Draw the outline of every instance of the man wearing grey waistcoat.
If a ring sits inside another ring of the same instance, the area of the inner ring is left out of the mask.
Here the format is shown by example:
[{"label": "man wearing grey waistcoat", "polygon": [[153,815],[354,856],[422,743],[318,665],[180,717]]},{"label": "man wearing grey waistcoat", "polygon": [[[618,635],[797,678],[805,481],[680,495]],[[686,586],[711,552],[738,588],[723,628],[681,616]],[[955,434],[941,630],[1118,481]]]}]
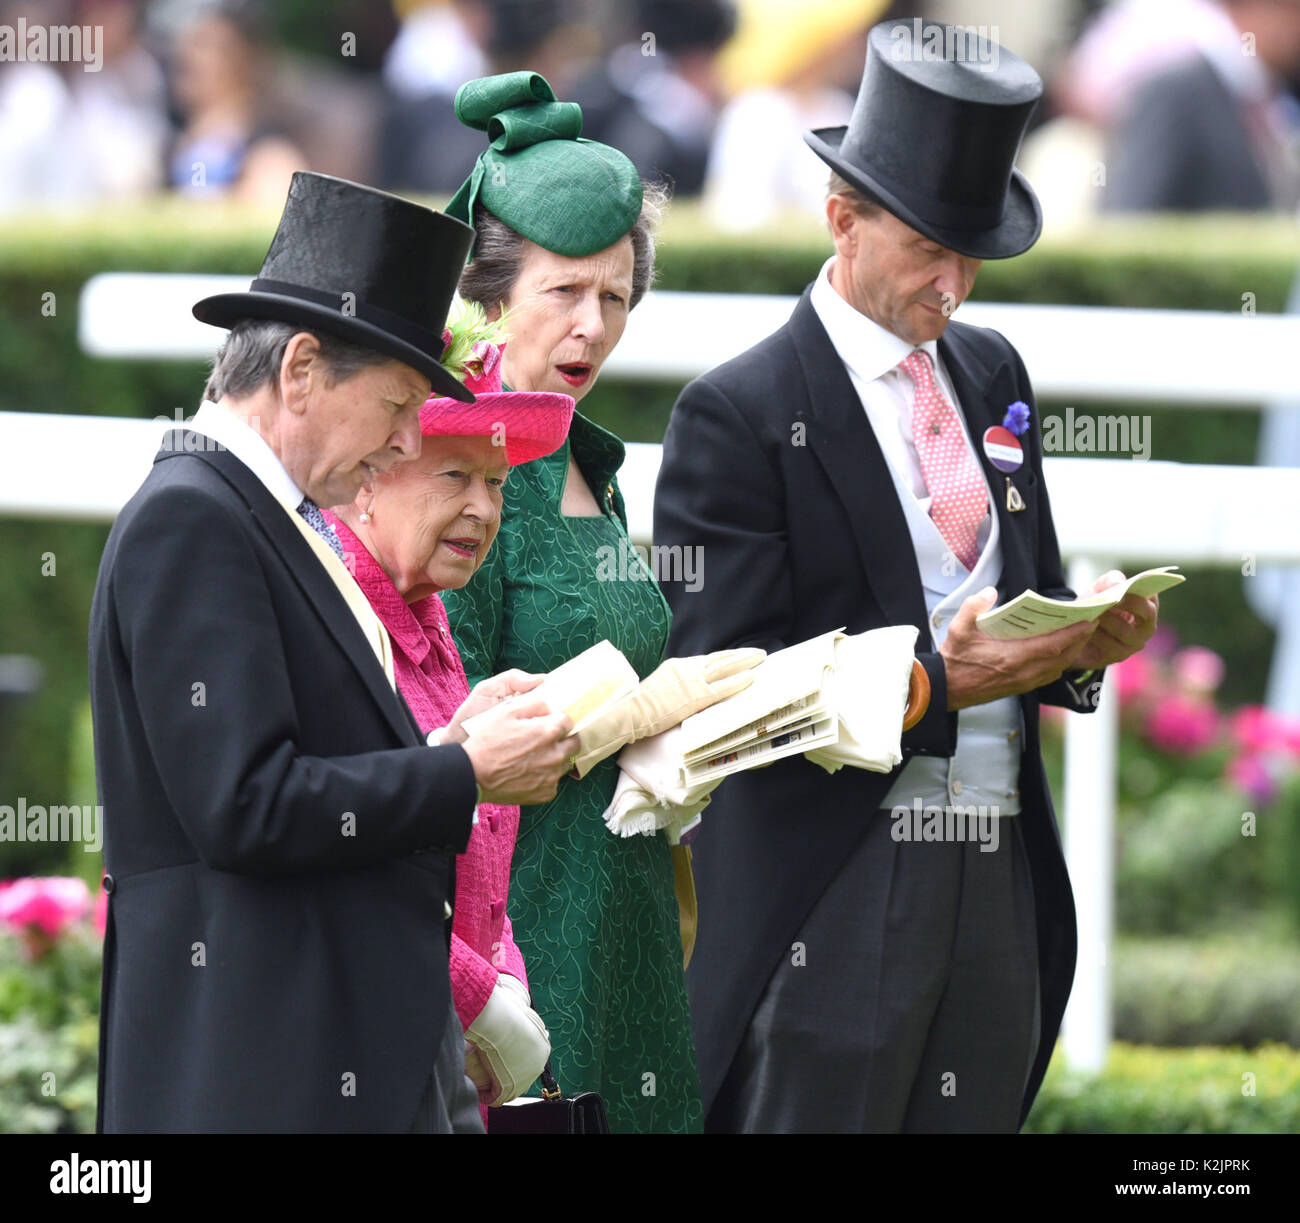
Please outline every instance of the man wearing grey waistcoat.
[{"label": "man wearing grey waistcoat", "polygon": [[1015,1131],[1024,1120],[1051,1055],[1073,975],[1076,946],[1073,901],[1039,749],[1039,705],[1094,709],[1104,668],[1141,648],[1156,626],[1157,602],[1130,595],[1098,621],[1019,641],[993,641],[974,624],[976,615],[1029,589],[1069,599],[1043,477],[1041,435],[1032,389],[1018,353],[1001,335],[948,320],[970,291],[982,260],[1020,254],[1038,238],[1042,211],[1013,160],[1042,87],[1035,70],[1005,49],[932,23],[889,22],[872,30],[862,87],[848,127],[811,132],[805,140],[833,170],[826,212],[835,250],[780,332],[686,387],[670,420],[656,500],[655,543],[702,548],[705,579],[698,590],[668,582],[674,655],[748,644],[774,650],[842,626],[849,632],[912,623],[932,693],[928,713],[902,736],[903,763],[888,775],[847,768],[831,775],[799,755],[730,779],[717,791],[694,849],[700,920],[689,982],[708,1129],[715,1131],[862,1132]]}]

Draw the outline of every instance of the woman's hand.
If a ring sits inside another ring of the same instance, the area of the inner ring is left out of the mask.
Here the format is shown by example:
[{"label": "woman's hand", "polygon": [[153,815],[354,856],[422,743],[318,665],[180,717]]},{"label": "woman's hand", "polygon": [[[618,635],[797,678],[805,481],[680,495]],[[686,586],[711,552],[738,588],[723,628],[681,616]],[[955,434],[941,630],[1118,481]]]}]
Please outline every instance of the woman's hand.
[{"label": "woman's hand", "polygon": [[468,737],[462,727],[463,722],[516,695],[530,691],[543,681],[543,676],[530,674],[518,669],[513,669],[485,679],[475,686],[470,695],[457,710],[447,727],[442,730],[439,741],[443,744],[464,743]]},{"label": "woman's hand", "polygon": [[550,1054],[549,1034],[541,1018],[531,1006],[531,1000],[523,984],[508,974],[501,972],[485,1006],[466,1031],[467,1046],[466,1072],[475,1083],[483,1100],[490,1105],[500,1105],[514,1099],[539,1076]]},{"label": "woman's hand", "polygon": [[477,1046],[466,1039],[465,1044],[465,1074],[473,1083],[479,1095],[481,1103],[488,1106],[501,1094],[501,1086],[493,1076]]}]

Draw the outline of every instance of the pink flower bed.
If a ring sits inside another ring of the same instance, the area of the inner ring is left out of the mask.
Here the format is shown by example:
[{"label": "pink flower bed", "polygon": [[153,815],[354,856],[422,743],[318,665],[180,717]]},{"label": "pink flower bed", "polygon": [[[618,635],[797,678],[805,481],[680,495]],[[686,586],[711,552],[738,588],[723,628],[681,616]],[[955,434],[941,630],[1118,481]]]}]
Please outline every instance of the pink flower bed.
[{"label": "pink flower bed", "polygon": [[1257,802],[1266,803],[1276,795],[1283,775],[1300,767],[1300,718],[1282,717],[1261,706],[1246,706],[1227,715],[1219,710],[1214,696],[1226,673],[1222,658],[1213,651],[1197,645],[1178,649],[1172,634],[1163,628],[1144,651],[1107,670],[1106,686],[1117,694],[1125,722],[1153,747],[1174,757],[1190,757],[1225,747],[1231,752],[1222,776]]},{"label": "pink flower bed", "polygon": [[[0,925],[9,927],[19,935],[28,954],[34,958],[44,954],[71,927],[91,915],[92,905],[89,889],[83,879],[75,877],[26,877],[0,883]],[[102,933],[103,925],[96,919],[96,928]]]},{"label": "pink flower bed", "polygon": [[1221,658],[1211,650],[1194,646],[1175,652],[1168,638],[1154,650],[1155,640],[1146,650],[1107,670],[1107,681],[1114,684],[1123,711],[1152,745],[1170,754],[1183,756],[1199,754],[1220,742],[1225,727],[1212,695],[1223,679],[1224,665]]}]

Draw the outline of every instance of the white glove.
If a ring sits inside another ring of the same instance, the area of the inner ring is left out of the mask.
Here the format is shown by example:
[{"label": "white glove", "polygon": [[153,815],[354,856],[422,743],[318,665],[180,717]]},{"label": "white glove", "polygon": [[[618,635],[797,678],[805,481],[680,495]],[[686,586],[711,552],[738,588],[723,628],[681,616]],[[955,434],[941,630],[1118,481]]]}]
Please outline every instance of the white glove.
[{"label": "white glove", "polygon": [[700,814],[709,803],[711,794],[722,782],[722,777],[689,786],[684,781],[681,752],[678,746],[682,733],[680,726],[625,747],[619,757],[620,773],[613,800],[602,816],[606,825],[616,836],[652,835],[662,828],[670,844],[678,844],[682,833],[699,821]]},{"label": "white glove", "polygon": [[500,1105],[514,1099],[539,1076],[550,1054],[549,1034],[539,1015],[531,1008],[529,995],[522,983],[508,973],[500,973],[486,1004],[465,1033],[467,1041],[466,1072],[480,1090],[497,1090],[489,1105]]},{"label": "white glove", "polygon": [[680,724],[687,717],[747,688],[754,681],[750,670],[764,660],[766,652],[753,646],[716,652],[706,655],[666,660],[631,693],[579,729],[580,751],[574,762],[578,777],[584,777],[595,765],[628,744],[660,734]]},{"label": "white glove", "polygon": [[621,769],[613,800],[603,813],[603,819],[610,832],[622,838],[640,835],[650,836],[662,830],[670,845],[679,844],[683,833],[701,822],[701,814],[711,800],[707,795],[692,806],[684,807],[666,803],[644,788],[628,773]]}]

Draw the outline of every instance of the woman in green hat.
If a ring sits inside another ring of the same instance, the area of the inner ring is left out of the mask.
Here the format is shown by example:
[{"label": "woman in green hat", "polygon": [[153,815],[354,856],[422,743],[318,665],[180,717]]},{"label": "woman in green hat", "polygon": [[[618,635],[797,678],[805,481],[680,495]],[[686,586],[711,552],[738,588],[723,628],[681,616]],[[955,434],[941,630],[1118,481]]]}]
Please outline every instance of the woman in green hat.
[{"label": "woman in green hat", "polygon": [[[553,802],[522,810],[509,896],[514,933],[528,965],[534,1006],[550,1029],[555,1074],[565,1091],[597,1091],[604,1097],[614,1132],[695,1132],[703,1121],[683,968],[683,936],[694,916],[688,862],[660,835],[617,838],[602,823],[619,775],[613,755],[582,776],[564,778]],[[544,77],[520,72],[468,82],[456,96],[459,120],[488,133],[490,144],[446,212],[473,225],[477,238],[459,290],[493,316],[505,309],[513,340],[503,356],[505,382],[512,390],[587,395],[651,280],[661,192],[643,185],[632,163],[615,148],[580,139],[581,113],[577,104],[558,102]],[[616,478],[625,450],[617,437],[575,412],[568,441],[555,453],[511,470],[496,547],[465,589],[446,593],[446,608],[471,682],[509,668],[545,673],[604,638],[619,648],[643,678],[661,664],[670,622],[668,605],[628,541],[624,508]],[[599,580],[602,557],[626,557],[641,580]],[[689,900],[679,912],[678,883]]]}]

